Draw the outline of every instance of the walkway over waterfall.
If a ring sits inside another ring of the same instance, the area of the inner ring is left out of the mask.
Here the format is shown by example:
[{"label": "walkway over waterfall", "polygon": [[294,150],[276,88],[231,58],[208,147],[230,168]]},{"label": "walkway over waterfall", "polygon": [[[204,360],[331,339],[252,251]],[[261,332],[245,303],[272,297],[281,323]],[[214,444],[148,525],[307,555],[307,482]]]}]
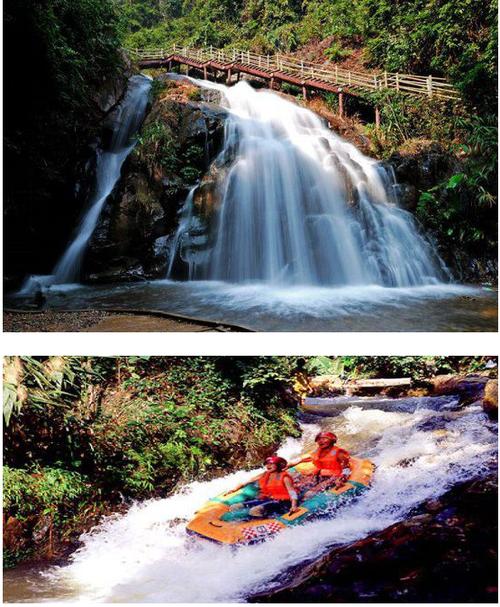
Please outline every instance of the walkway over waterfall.
[{"label": "walkway over waterfall", "polygon": [[343,69],[335,65],[324,65],[301,60],[284,54],[264,55],[256,54],[249,51],[225,50],[211,48],[182,48],[175,46],[163,49],[129,49],[130,54],[140,67],[147,68],[171,67],[176,64],[194,68],[203,72],[205,78],[210,78],[211,73],[224,72],[229,83],[233,74],[238,77],[243,73],[264,79],[272,89],[275,83],[284,82],[301,87],[305,98],[308,90],[317,90],[339,94],[340,104],[342,92],[356,97],[363,93],[390,89],[413,95],[452,100],[460,100],[460,95],[457,89],[441,77],[404,74],[388,72],[371,73]]}]

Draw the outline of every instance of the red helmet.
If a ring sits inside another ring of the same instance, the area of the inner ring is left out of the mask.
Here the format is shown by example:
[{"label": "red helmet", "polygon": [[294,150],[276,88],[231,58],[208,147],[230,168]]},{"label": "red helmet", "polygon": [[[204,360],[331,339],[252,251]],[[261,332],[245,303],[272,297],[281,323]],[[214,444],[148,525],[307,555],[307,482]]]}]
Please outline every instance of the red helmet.
[{"label": "red helmet", "polygon": [[335,442],[337,441],[337,437],[334,433],[326,431],[325,431],[318,433],[315,438],[315,442],[322,438],[326,438],[330,440],[331,442]]},{"label": "red helmet", "polygon": [[267,458],[266,457],[265,464],[276,464],[277,468],[281,471],[285,468],[287,464],[287,460],[281,457],[277,456],[271,456]]}]

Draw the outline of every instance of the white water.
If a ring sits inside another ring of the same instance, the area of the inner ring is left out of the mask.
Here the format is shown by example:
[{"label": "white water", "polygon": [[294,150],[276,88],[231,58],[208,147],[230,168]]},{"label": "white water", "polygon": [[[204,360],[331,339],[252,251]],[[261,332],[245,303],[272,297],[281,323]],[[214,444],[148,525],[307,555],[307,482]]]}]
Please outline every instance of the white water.
[{"label": "white water", "polygon": [[52,284],[70,284],[79,282],[82,261],[90,239],[97,225],[98,221],[107,199],[112,192],[120,177],[123,164],[137,142],[136,136],[145,114],[151,82],[151,78],[140,75],[130,77],[128,88],[114,118],[116,127],[113,132],[110,144],[107,149],[98,151],[96,166],[95,189],[76,229],[72,238],[50,276],[35,276],[29,277],[21,289],[20,294],[28,294],[39,288],[44,288]]},{"label": "white water", "polygon": [[[125,514],[108,518],[92,532],[82,537],[84,544],[73,556],[69,565],[53,569],[45,574],[49,589],[44,591],[44,598],[70,600],[118,602],[240,602],[248,595],[273,585],[288,568],[322,553],[328,545],[350,543],[405,518],[410,510],[426,499],[437,497],[458,482],[482,476],[496,455],[497,439],[494,426],[490,424],[478,405],[456,410],[456,398],[447,397],[439,399],[410,400],[406,411],[400,399],[397,412],[349,407],[335,418],[319,418],[322,425],[335,430],[341,438],[341,443],[356,455],[370,458],[377,466],[372,488],[359,499],[339,512],[335,518],[311,523],[285,531],[264,544],[234,549],[188,538],[185,532],[186,521],[208,498],[232,487],[256,472],[241,472],[208,482],[193,482],[171,497],[137,503]],[[288,458],[310,447],[318,426],[304,425],[304,441],[287,440],[280,453]]]},{"label": "white water", "polygon": [[175,260],[179,258],[189,266],[188,279],[222,280],[234,283],[261,281],[277,285],[377,285],[400,287],[435,284],[448,277],[443,263],[431,246],[420,233],[412,215],[397,206],[396,185],[392,173],[326,128],[317,115],[269,91],[256,91],[243,81],[231,87],[206,81],[192,80],[198,85],[222,92],[222,103],[230,111],[226,122],[224,148],[215,163],[224,168],[218,184],[220,209],[209,230],[209,247],[204,255],[200,255],[197,239],[199,224],[192,190],[180,214],[179,226],[173,241],[167,276],[174,277]]}]

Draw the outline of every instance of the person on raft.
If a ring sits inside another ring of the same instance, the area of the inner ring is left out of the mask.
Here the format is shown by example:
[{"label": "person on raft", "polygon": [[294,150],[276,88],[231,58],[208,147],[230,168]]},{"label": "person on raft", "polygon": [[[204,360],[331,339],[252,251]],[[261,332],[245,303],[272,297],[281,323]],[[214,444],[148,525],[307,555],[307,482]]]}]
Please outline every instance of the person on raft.
[{"label": "person on raft", "polygon": [[278,456],[270,456],[265,461],[266,471],[262,474],[231,490],[231,493],[237,491],[249,483],[257,482],[259,489],[259,493],[257,498],[243,503],[237,506],[250,508],[249,515],[253,517],[262,518],[273,515],[292,514],[297,511],[298,496],[294,484],[292,477],[286,472],[287,462],[285,459]]},{"label": "person on raft", "polygon": [[306,481],[305,486],[309,489],[303,494],[303,499],[307,499],[319,492],[324,491],[332,487],[339,488],[345,484],[349,477],[351,472],[350,463],[350,457],[348,451],[336,446],[337,437],[334,433],[322,431],[315,437],[315,441],[318,446],[316,450],[297,461],[291,463],[286,467],[290,468],[304,462],[313,462],[315,469],[310,480]]}]

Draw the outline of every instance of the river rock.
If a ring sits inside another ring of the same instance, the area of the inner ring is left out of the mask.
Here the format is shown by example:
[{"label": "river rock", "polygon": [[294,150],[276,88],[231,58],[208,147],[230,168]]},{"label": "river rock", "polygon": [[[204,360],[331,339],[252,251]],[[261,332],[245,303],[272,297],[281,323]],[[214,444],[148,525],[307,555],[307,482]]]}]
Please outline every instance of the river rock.
[{"label": "river rock", "polygon": [[483,406],[484,410],[493,418],[498,418],[498,380],[494,379],[487,381],[484,389]]},{"label": "river rock", "polygon": [[337,375],[320,375],[310,378],[309,385],[310,390],[308,396],[314,397],[342,395],[343,391],[344,381]]},{"label": "river rock", "polygon": [[436,396],[451,395],[459,395],[461,404],[469,404],[482,398],[485,390],[485,387],[489,380],[488,377],[480,375],[470,375],[466,376],[458,375],[439,375],[429,380],[430,390],[431,394]]}]

